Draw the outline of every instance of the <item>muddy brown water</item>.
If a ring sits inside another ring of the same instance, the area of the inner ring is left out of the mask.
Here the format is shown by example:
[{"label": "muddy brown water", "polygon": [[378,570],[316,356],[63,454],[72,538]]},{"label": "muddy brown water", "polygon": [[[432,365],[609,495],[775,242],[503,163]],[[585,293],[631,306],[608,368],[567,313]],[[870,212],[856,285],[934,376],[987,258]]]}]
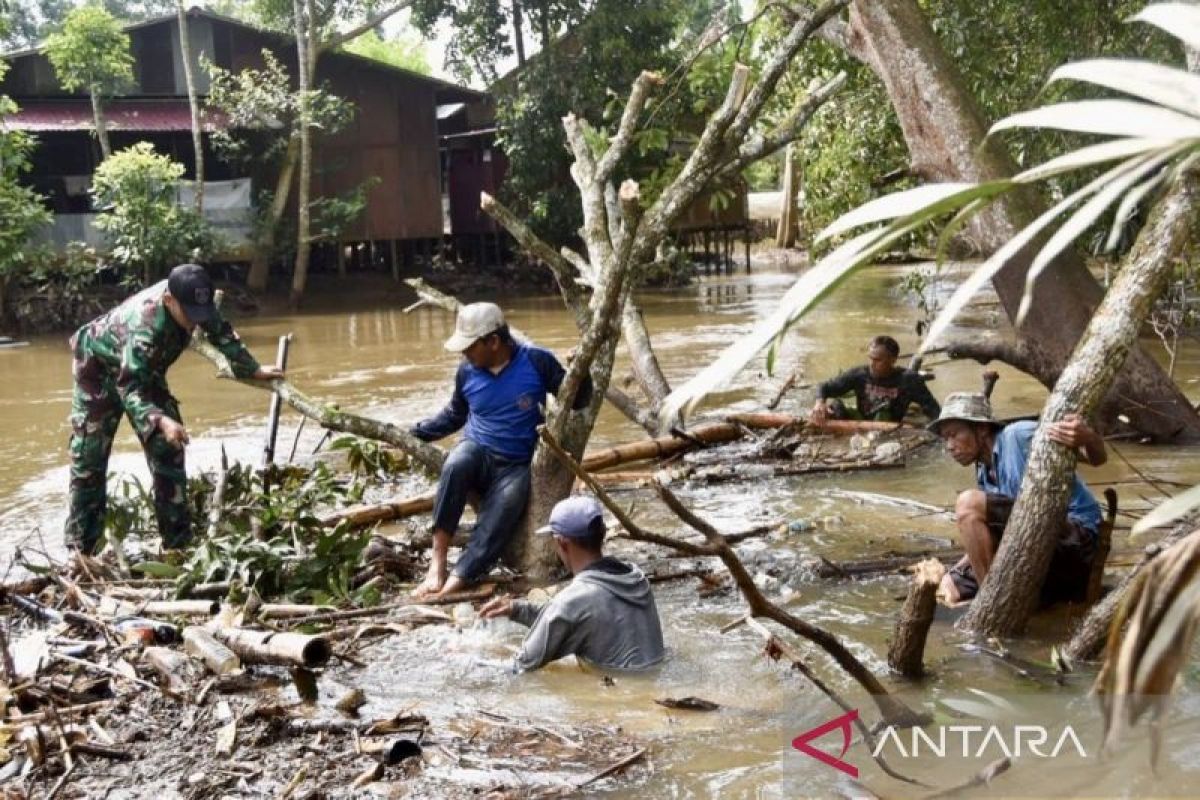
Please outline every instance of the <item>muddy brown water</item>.
[{"label": "muddy brown water", "polygon": [[[606,791],[630,797],[785,797],[834,794],[849,787],[849,774],[794,751],[792,738],[842,712],[804,680],[762,657],[761,641],[744,627],[722,635],[719,628],[738,617],[742,604],[732,595],[699,601],[694,584],[678,582],[656,590],[670,652],[668,664],[651,677],[618,677],[613,685],[562,662],[533,675],[511,676],[505,667],[521,634],[502,625],[427,628],[371,647],[372,666],[364,671],[331,671],[323,680],[324,697],[338,698],[341,687],[360,686],[372,701],[364,713],[384,715],[415,704],[437,718],[487,709],[522,718],[614,724],[650,743],[650,761]],[[1156,782],[1148,770],[1144,726],[1131,734],[1129,747],[1104,763],[1098,762],[1099,718],[1083,677],[1058,687],[1023,678],[992,658],[964,651],[951,614],[941,608],[926,653],[936,678],[921,685],[895,684],[911,703],[944,714],[948,703],[979,698],[976,689],[1003,695],[1045,724],[1071,717],[1088,759],[1017,757],[1015,768],[996,782],[991,796],[1193,794],[1200,760],[1196,704],[1186,697],[1167,732],[1161,776]],[[400,425],[437,410],[449,395],[456,360],[440,348],[454,326],[450,314],[428,307],[405,316],[399,303],[363,302],[348,309],[345,302],[292,315],[239,319],[237,328],[260,360],[271,360],[279,333],[294,332],[289,377],[314,396]],[[902,470],[757,481],[681,490],[696,510],[726,530],[768,520],[806,521],[806,530],[764,547],[805,557],[855,558],[895,548],[947,545],[954,535],[951,523],[935,516],[847,499],[832,489],[885,493],[943,506],[972,481],[971,474],[931,447]],[[57,549],[64,515],[70,374],[65,335],[35,339],[28,347],[0,351],[0,555],[6,563],[15,543],[38,530],[48,546]],[[805,385],[862,361],[866,339],[879,332],[898,337],[906,351],[915,345],[916,308],[896,289],[905,268],[881,266],[852,280],[789,333],[780,353],[778,375],[766,376],[761,358],[706,408],[759,408],[793,367]],[[679,383],[770,310],[795,277],[786,271],[702,278],[686,289],[644,293],[640,300],[667,376]],[[258,459],[267,402],[262,392],[213,380],[209,364],[189,352],[169,376],[192,436],[190,469],[213,468],[222,446],[237,460]],[[859,657],[880,674],[904,579],[887,578],[844,584],[819,583],[795,575],[789,609],[843,637]],[[1119,443],[1107,466],[1082,471],[1092,484],[1118,482],[1124,507],[1145,508],[1159,496],[1136,472],[1193,484],[1200,476],[1194,449]],[[978,734],[965,750],[953,733],[945,756],[884,751],[894,767],[942,788],[960,782],[1002,753],[993,743],[980,754]],[[570,319],[555,296],[513,297],[500,300],[513,323],[538,343],[563,353],[576,341]],[[1002,366],[994,403],[1002,416],[1035,413],[1046,396],[1042,386]],[[860,771],[860,780],[884,796],[919,796],[926,791],[895,782],[878,771],[857,736],[844,758]],[[1065,622],[1060,613],[1039,616],[1029,637],[1010,645],[1018,654],[1045,661]],[[935,395],[979,387],[978,364],[935,362]],[[811,662],[872,723],[877,717],[870,702],[817,652],[799,643]],[[122,425],[110,466],[115,473],[146,476],[141,453],[127,425]],[[606,408],[592,442],[598,445],[637,438],[639,431]],[[695,695],[722,704],[714,714],[670,711],[652,703],[656,697]],[[1185,391],[1195,396],[1200,375],[1200,347],[1188,342],[1176,366]],[[974,329],[1002,328],[999,309],[984,296],[963,320]],[[630,495],[648,528],[669,529],[676,524],[643,495]],[[290,451],[300,417],[285,411],[277,451]],[[788,395],[780,410],[800,411],[811,402],[811,388]],[[297,452],[310,453],[321,434],[310,426],[298,437]],[[1113,545],[1120,551],[1142,546],[1120,530]],[[820,741],[833,756],[840,751],[839,733]]]}]

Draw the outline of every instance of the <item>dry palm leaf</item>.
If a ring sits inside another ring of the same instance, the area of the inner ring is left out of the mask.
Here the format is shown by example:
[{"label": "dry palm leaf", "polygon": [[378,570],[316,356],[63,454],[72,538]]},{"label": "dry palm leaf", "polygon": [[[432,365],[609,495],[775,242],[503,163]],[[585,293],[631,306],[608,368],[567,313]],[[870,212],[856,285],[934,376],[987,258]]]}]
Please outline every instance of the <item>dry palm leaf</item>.
[{"label": "dry palm leaf", "polygon": [[1156,765],[1161,739],[1161,724],[1177,679],[1189,655],[1200,617],[1200,530],[1196,530],[1158,556],[1137,576],[1112,623],[1104,663],[1095,685],[1104,717],[1104,750],[1109,753],[1116,747],[1126,730],[1136,724],[1148,711],[1152,712],[1151,729],[1151,762]]}]

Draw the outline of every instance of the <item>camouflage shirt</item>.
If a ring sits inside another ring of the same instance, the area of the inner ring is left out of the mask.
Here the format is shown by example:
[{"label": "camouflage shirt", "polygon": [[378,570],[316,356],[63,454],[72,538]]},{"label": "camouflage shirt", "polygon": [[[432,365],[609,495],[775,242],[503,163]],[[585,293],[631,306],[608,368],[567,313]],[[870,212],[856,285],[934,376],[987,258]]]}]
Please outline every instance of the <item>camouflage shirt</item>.
[{"label": "camouflage shirt", "polygon": [[[166,371],[189,345],[191,334],[174,321],[162,300],[168,284],[163,280],[129,298],[105,314],[82,326],[70,340],[77,359],[92,359],[98,362],[114,377],[120,399],[139,435],[144,438],[151,434],[164,414],[160,399],[170,397],[166,382]],[[251,377],[260,366],[243,345],[233,327],[218,313],[200,326],[209,340],[229,361],[235,375],[240,378]]]}]

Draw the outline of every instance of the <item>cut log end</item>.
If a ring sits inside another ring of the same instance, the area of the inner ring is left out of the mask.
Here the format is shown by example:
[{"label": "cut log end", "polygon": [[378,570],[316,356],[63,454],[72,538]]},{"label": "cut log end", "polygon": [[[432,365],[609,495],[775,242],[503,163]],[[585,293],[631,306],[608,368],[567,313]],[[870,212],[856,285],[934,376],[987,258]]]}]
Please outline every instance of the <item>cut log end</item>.
[{"label": "cut log end", "polygon": [[912,584],[898,620],[888,654],[888,664],[894,670],[908,678],[921,678],[925,673],[923,659],[928,631],[933,621],[936,608],[936,594],[945,572],[945,566],[937,559],[926,559],[914,567]]}]

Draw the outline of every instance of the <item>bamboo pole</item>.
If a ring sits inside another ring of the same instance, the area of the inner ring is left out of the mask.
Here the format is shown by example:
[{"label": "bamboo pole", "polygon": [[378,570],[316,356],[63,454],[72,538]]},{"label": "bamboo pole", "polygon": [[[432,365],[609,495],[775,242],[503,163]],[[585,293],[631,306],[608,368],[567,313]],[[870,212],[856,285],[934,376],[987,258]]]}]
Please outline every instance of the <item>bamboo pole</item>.
[{"label": "bamboo pole", "polygon": [[298,633],[252,630],[229,627],[220,627],[212,631],[215,638],[225,644],[246,663],[257,664],[271,664],[301,667],[308,669],[323,666],[332,655],[332,650],[325,637]]},{"label": "bamboo pole", "polygon": [[201,660],[210,671],[217,675],[229,674],[240,668],[240,661],[234,652],[215,639],[207,629],[197,626],[188,626],[183,632],[184,647],[187,652]]}]

